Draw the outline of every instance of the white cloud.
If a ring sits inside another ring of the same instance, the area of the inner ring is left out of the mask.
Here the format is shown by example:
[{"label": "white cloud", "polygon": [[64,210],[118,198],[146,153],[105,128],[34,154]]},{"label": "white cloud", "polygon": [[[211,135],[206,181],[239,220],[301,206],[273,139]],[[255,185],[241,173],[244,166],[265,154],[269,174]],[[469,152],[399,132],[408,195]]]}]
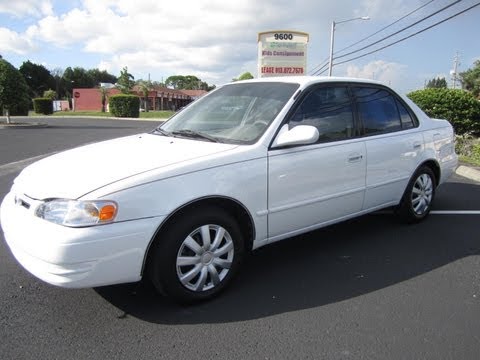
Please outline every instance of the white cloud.
[{"label": "white cloud", "polygon": [[416,0],[417,4],[412,4],[411,0],[408,4],[403,0],[391,0],[387,1],[383,0],[362,0],[360,3],[360,9],[356,10],[357,16],[369,16],[377,21],[387,19],[392,22],[396,20],[396,18],[404,15],[420,5],[422,1],[417,1]]},{"label": "white cloud", "polygon": [[[377,0],[342,0],[335,2],[312,0],[298,0],[294,3],[286,0],[267,0],[263,1],[249,0],[230,2],[223,0],[176,0],[175,6],[156,0],[76,0],[77,6],[63,13],[51,13],[51,1],[36,2],[30,0],[22,2],[34,5],[38,11],[43,11],[44,16],[22,34],[16,34],[24,39],[47,46],[64,47],[99,56],[99,66],[116,74],[126,65],[133,74],[154,74],[171,75],[180,73],[193,74],[208,82],[225,82],[247,70],[256,75],[257,41],[257,32],[275,29],[286,29],[310,32],[309,54],[317,60],[327,55],[329,38],[330,22],[367,14],[373,17],[387,14],[391,17],[403,10],[402,0],[381,1]],[[350,38],[359,27],[366,32],[367,26],[344,24],[338,36],[338,45]],[[309,67],[314,68],[316,60],[310,60]],[[79,63],[65,66],[83,66]]]},{"label": "white cloud", "polygon": [[37,17],[42,16],[49,15],[53,14],[53,8],[51,0],[45,0],[41,1],[37,0],[0,0],[0,13],[4,13],[12,15],[19,18],[23,17],[32,16]]},{"label": "white cloud", "polygon": [[393,62],[388,62],[381,60],[375,60],[361,67],[354,65],[349,65],[346,71],[346,75],[350,77],[373,79],[398,88],[403,88],[407,73],[407,66]]},{"label": "white cloud", "polygon": [[23,55],[26,54],[35,49],[35,47],[31,41],[26,37],[22,35],[10,30],[6,28],[0,28],[0,42],[2,48],[2,52],[10,52]]}]

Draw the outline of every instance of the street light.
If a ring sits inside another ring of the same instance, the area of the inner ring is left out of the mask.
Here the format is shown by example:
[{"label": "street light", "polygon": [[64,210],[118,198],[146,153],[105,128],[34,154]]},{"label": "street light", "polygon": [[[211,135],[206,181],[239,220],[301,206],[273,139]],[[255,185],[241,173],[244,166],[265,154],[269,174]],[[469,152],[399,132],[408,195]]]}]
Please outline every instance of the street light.
[{"label": "street light", "polygon": [[333,59],[334,39],[335,26],[338,24],[352,21],[357,20],[368,20],[371,18],[368,16],[364,16],[362,17],[358,17],[346,20],[336,22],[332,20],[331,29],[330,52],[329,59],[329,76],[332,76]]}]

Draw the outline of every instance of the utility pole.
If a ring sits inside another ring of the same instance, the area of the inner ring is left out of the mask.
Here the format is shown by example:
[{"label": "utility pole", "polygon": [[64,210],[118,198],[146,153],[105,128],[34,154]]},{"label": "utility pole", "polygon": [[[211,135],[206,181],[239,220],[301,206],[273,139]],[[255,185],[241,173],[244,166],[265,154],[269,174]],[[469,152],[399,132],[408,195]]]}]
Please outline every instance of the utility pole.
[{"label": "utility pole", "polygon": [[459,58],[459,54],[457,50],[455,57],[454,56],[453,68],[450,72],[450,73],[452,80],[452,85],[453,89],[455,89],[458,78],[458,66],[460,65]]}]

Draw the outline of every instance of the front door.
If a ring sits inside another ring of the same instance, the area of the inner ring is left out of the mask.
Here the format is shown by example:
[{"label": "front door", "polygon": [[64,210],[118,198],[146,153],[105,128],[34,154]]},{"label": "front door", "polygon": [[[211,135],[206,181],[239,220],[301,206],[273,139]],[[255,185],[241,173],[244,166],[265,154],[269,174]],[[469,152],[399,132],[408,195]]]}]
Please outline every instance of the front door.
[{"label": "front door", "polygon": [[347,87],[330,85],[319,87],[308,92],[287,122],[290,129],[298,125],[311,125],[316,127],[321,135],[316,144],[274,149],[269,150],[268,163],[268,173],[269,237],[272,242],[334,222],[361,211],[364,199],[366,171],[366,149],[364,140],[358,137],[350,98]]}]

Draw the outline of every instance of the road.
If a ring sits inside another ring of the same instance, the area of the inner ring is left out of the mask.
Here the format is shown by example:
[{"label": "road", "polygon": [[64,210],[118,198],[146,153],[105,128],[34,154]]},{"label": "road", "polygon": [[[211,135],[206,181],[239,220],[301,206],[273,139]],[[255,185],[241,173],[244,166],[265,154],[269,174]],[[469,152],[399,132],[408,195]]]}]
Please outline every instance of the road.
[{"label": "road", "polygon": [[[456,176],[438,190],[434,211],[448,212],[434,213],[423,223],[411,226],[398,224],[390,212],[381,212],[336,225],[260,249],[250,256],[235,283],[219,298],[197,306],[181,307],[170,303],[155,293],[147,282],[90,289],[69,290],[53,287],[36,279],[17,265],[0,234],[0,359],[319,359],[478,359],[480,347],[480,240],[478,224],[480,220],[480,184]],[[90,142],[146,131],[157,124],[150,122],[79,119],[48,119],[51,127],[42,129],[0,129],[0,198],[4,196],[21,167],[29,162],[23,160]],[[463,210],[473,211],[466,215]]]}]

